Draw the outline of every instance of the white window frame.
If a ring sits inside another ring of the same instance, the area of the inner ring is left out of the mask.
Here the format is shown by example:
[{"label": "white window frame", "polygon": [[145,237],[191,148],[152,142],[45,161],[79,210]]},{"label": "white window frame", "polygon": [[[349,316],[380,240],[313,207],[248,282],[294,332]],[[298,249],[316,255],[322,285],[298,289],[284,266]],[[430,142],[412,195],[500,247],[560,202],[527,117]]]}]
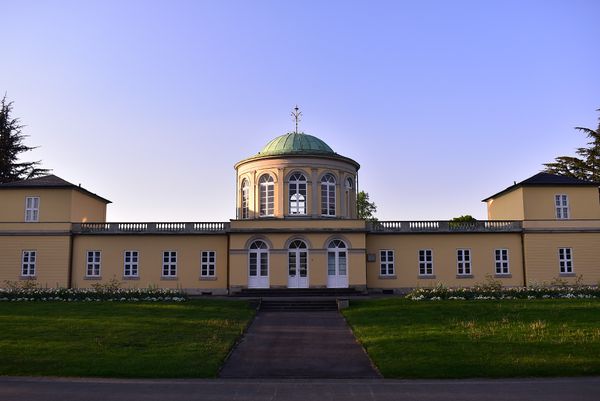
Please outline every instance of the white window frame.
[{"label": "white window frame", "polygon": [[206,250],[201,252],[201,256],[200,277],[216,277],[216,251],[210,250]]},{"label": "white window frame", "polygon": [[555,209],[556,219],[565,220],[570,218],[570,213],[568,195],[566,194],[555,194]]},{"label": "white window frame", "polygon": [[506,248],[499,248],[494,250],[495,270],[495,275],[510,275],[509,250]]},{"label": "white window frame", "polygon": [[394,250],[386,249],[382,249],[380,252],[380,265],[379,276],[395,276],[395,259]]},{"label": "white window frame", "polygon": [[326,173],[321,179],[321,216],[336,216],[336,185],[337,181],[334,175],[330,173]]},{"label": "white window frame", "polygon": [[170,278],[177,277],[177,251],[169,250],[164,250],[162,257],[162,264],[161,277],[166,278]]},{"label": "white window frame", "polygon": [[101,262],[102,258],[101,254],[101,250],[88,250],[86,253],[86,277],[101,277]]},{"label": "white window frame", "polygon": [[259,181],[259,213],[260,217],[270,217],[274,216],[274,204],[275,206],[274,192],[275,186],[273,177],[268,173],[260,176]]},{"label": "white window frame", "polygon": [[459,248],[456,253],[457,273],[458,276],[472,276],[472,267],[471,250],[468,248]]},{"label": "white window frame", "polygon": [[[123,254],[123,261],[124,265],[123,276],[126,277],[139,277],[139,251],[135,250],[125,250]],[[128,260],[129,257],[129,262]]]},{"label": "white window frame", "polygon": [[562,247],[558,249],[559,266],[559,270],[560,274],[573,274],[574,271],[573,266],[573,249],[570,247]]},{"label": "white window frame", "polygon": [[[434,268],[433,253],[432,249],[418,249],[419,271],[419,276],[426,277],[433,276]],[[428,255],[430,260],[426,260]]]},{"label": "white window frame", "polygon": [[300,172],[294,172],[291,176],[288,184],[289,206],[289,215],[306,215],[307,203],[306,201],[307,197],[307,188],[308,186],[306,176]]},{"label": "white window frame", "polygon": [[37,250],[22,250],[22,262],[21,277],[35,277],[36,273],[37,254]]},{"label": "white window frame", "polygon": [[25,222],[39,222],[39,216],[40,196],[29,196],[25,198]]},{"label": "white window frame", "polygon": [[249,182],[247,179],[243,179],[241,187],[241,218],[244,219],[248,219],[249,217]]}]

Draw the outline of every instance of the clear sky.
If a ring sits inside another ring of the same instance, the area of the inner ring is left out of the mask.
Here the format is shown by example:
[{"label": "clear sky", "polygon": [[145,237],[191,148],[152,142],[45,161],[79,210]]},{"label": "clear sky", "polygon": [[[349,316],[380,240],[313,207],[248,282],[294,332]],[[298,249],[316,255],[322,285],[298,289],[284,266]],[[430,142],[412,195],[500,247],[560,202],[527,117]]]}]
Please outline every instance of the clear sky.
[{"label": "clear sky", "polygon": [[107,212],[110,221],[224,221],[235,217],[235,162],[257,153],[269,140],[295,128],[289,112],[297,103],[305,114],[300,129],[324,140],[337,152],[361,162],[359,184],[378,205],[381,220],[446,219],[465,214],[486,218],[485,206],[480,200],[540,171],[542,164],[585,144],[584,137],[573,130],[574,126],[596,127],[600,100],[600,0],[399,1],[54,1],[0,0],[2,43],[0,61],[0,91],[14,102],[14,115],[26,123],[27,144],[41,146],[23,159],[40,159],[55,174],[113,201]]}]

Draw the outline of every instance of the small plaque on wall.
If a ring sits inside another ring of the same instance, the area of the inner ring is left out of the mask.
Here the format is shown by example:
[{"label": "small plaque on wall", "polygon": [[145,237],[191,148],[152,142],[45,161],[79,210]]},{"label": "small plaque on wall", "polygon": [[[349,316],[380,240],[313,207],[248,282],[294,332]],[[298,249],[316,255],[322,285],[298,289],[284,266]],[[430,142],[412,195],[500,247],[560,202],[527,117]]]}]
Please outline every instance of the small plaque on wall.
[{"label": "small plaque on wall", "polygon": [[376,254],[372,253],[368,253],[367,256],[367,262],[375,262],[376,260]]}]

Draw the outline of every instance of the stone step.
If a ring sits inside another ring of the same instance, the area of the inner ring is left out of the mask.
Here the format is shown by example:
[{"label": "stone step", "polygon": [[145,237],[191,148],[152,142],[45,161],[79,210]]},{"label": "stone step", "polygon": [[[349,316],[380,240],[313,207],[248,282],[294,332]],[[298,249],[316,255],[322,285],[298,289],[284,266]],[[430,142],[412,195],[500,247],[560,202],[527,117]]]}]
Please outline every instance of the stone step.
[{"label": "stone step", "polygon": [[242,297],[321,297],[355,296],[364,295],[364,293],[354,288],[316,288],[298,289],[276,288],[271,289],[243,289],[239,292],[232,295]]},{"label": "stone step", "polygon": [[288,300],[290,301],[282,300],[262,300],[260,307],[260,311],[328,311],[337,310],[337,300],[317,300],[313,301],[307,300]]}]

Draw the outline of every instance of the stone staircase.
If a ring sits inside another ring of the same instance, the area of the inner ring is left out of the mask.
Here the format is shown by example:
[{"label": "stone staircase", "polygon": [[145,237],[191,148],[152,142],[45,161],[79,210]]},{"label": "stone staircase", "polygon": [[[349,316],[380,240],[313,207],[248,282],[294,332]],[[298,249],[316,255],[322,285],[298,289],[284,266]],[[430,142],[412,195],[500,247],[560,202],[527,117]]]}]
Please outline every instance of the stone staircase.
[{"label": "stone staircase", "polygon": [[274,299],[265,298],[261,300],[260,307],[260,311],[281,312],[319,311],[337,311],[337,299]]},{"label": "stone staircase", "polygon": [[288,297],[331,297],[335,298],[344,297],[365,295],[366,293],[355,288],[276,288],[254,289],[249,289],[245,288],[239,292],[231,295],[237,297],[260,298],[269,298],[273,297],[277,298]]}]

